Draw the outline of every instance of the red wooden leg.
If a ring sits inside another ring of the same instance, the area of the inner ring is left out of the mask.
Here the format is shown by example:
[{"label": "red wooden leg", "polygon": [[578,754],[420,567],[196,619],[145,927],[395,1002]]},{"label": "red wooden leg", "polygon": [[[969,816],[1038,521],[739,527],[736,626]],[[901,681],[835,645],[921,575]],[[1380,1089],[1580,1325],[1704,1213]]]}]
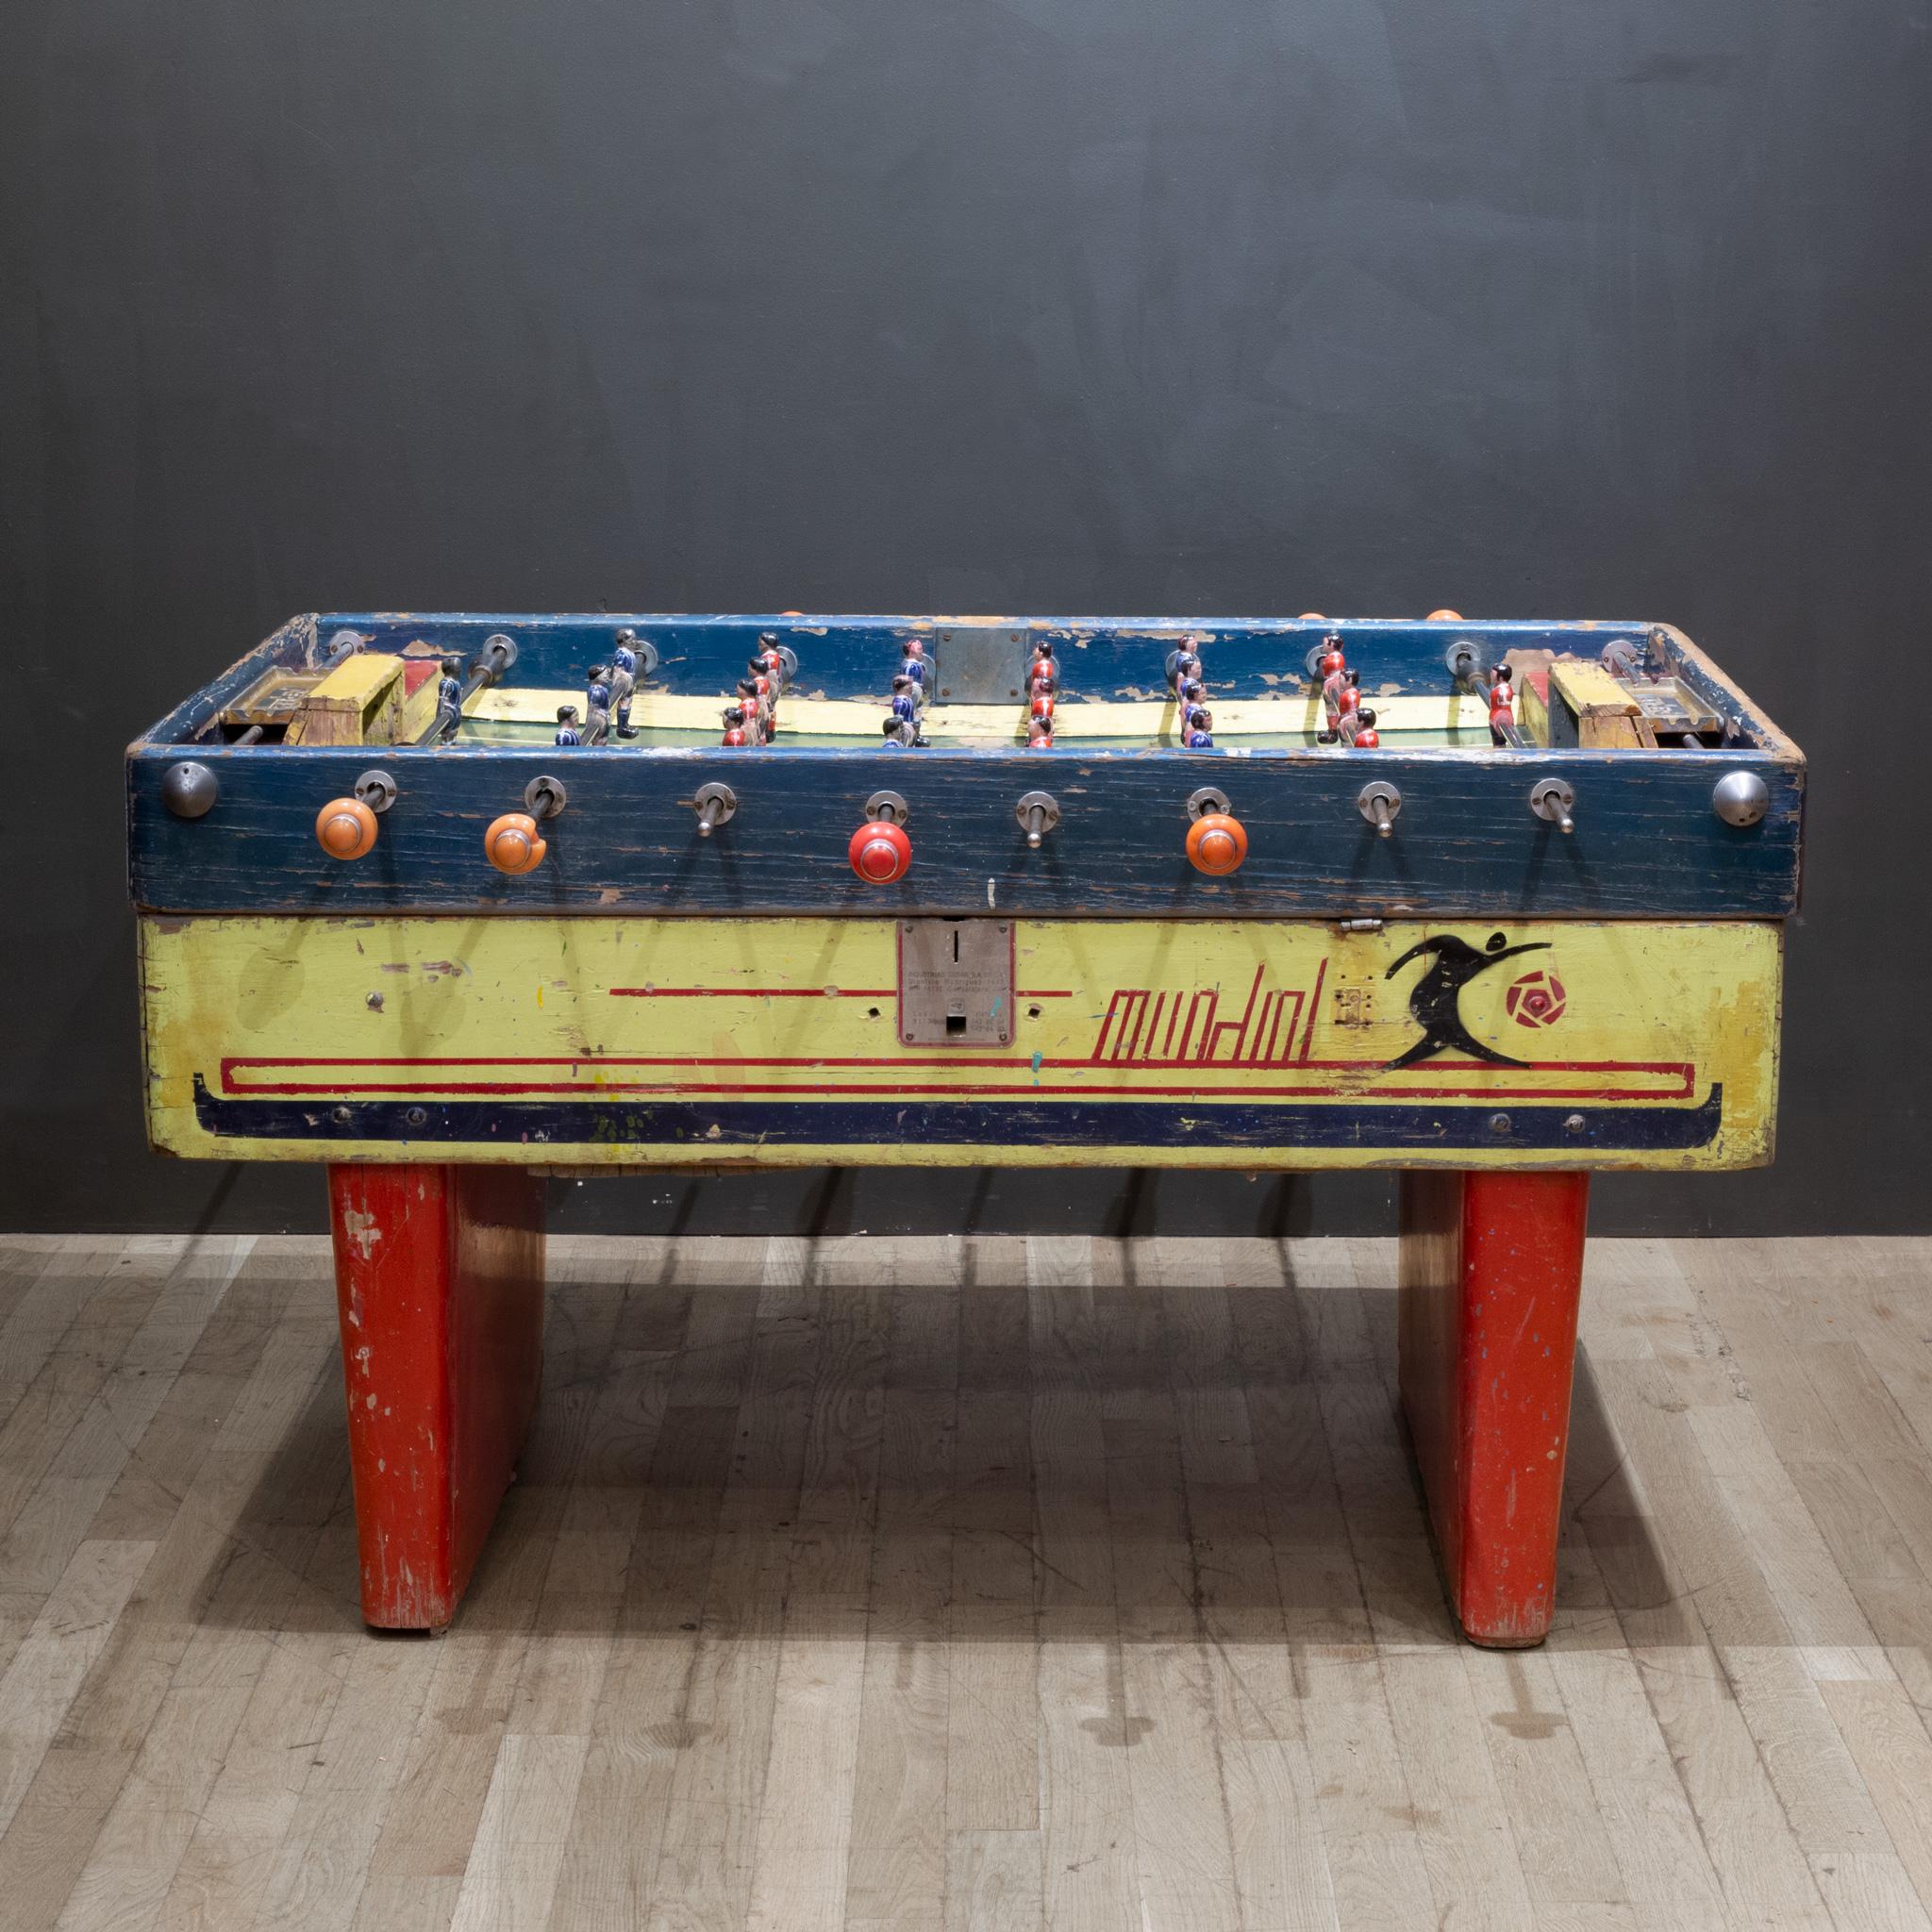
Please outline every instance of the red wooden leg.
[{"label": "red wooden leg", "polygon": [[1417,1173],[1402,1175],[1399,1337],[1401,1391],[1453,1609],[1468,1638],[1482,1646],[1515,1647],[1541,1642],[1550,1624],[1590,1185],[1588,1174]]},{"label": "red wooden leg", "polygon": [[518,1168],[422,1164],[330,1166],[328,1176],[365,1622],[385,1628],[441,1628],[450,1624],[512,1471],[535,1406],[541,1365],[543,1281],[543,1182]]}]

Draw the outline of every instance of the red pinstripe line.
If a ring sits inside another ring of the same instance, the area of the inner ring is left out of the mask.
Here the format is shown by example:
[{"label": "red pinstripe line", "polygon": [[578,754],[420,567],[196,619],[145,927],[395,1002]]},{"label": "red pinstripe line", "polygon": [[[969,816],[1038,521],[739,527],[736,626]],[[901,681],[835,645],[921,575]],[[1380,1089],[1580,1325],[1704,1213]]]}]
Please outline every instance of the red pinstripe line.
[{"label": "red pinstripe line", "polygon": [[896,998],[896,989],[879,989],[723,988],[641,988],[615,987],[608,990],[610,996],[687,998],[697,997],[771,998],[791,997],[821,999],[830,997],[868,998]]},{"label": "red pinstripe line", "polygon": [[1330,1098],[1341,1104],[1403,1104],[1414,1100],[1665,1102],[1694,1098],[1693,1083],[1677,1090],[1571,1088],[1559,1089],[1481,1087],[1399,1088],[1375,1093],[1352,1093],[1319,1085],[1257,1086],[1191,1083],[1104,1088],[1079,1084],[1039,1086],[1026,1082],[941,1084],[929,1082],[871,1083],[815,1083],[806,1089],[776,1082],[748,1080],[710,1082],[387,1082],[264,1083],[225,1090],[233,1098],[325,1096],[364,1093],[508,1097],[525,1094],[572,1094],[588,1103],[623,1093],[705,1094],[773,1094],[806,1100],[827,1094],[874,1095],[885,1103],[916,1094],[1004,1096],[1022,1101],[1041,1096],[1066,1095],[1107,1101],[1130,1101],[1143,1097],[1192,1097],[1206,1104],[1262,1097]]},{"label": "red pinstripe line", "polygon": [[[259,1068],[403,1067],[407,1068],[588,1066],[798,1068],[870,1067],[888,1074],[906,1067],[978,1066],[1024,1071],[1032,1067],[1031,1056],[991,1056],[797,1057],[577,1055],[572,1056],[383,1057],[378,1056],[225,1057],[219,1062],[225,1079],[231,1071]],[[1534,1071],[1558,1073],[1614,1073],[1693,1075],[1693,1063],[1604,1060],[1528,1062]],[[1373,1072],[1386,1070],[1387,1061],[1362,1059],[1309,1060],[1301,1063],[1310,1069],[1327,1072]],[[1432,1071],[1478,1072],[1494,1063],[1441,1059],[1429,1062]],[[1094,1064],[1087,1058],[1041,1058],[1042,1068],[1072,1069]],[[1148,1060],[1125,1063],[1154,1068],[1163,1062]]]}]

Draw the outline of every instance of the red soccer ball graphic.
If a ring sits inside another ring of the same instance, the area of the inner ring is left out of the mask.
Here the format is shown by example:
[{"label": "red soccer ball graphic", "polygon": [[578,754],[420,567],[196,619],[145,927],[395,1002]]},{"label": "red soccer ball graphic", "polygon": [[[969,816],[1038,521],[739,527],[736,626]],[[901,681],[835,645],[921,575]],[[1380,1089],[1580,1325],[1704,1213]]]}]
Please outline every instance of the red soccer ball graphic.
[{"label": "red soccer ball graphic", "polygon": [[1506,1010],[1520,1024],[1531,1027],[1549,1026],[1561,1018],[1566,1007],[1566,993],[1562,983],[1553,971],[1540,969],[1524,974],[1508,986],[1506,994]]}]

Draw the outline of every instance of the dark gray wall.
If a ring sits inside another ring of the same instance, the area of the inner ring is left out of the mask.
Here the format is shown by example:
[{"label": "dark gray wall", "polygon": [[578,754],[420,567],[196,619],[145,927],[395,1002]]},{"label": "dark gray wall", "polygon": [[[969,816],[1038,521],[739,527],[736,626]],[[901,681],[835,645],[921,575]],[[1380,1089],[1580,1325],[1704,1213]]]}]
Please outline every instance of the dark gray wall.
[{"label": "dark gray wall", "polygon": [[[0,11],[0,651],[8,704],[0,1226],[317,1225],[312,1171],[167,1165],[143,1153],[119,791],[123,741],[296,609],[316,608],[920,608],[1645,616],[1681,623],[1803,741],[1814,760],[1807,913],[1791,933],[1781,1162],[1769,1174],[1600,1186],[1599,1228],[1747,1231],[1926,1229],[1925,794],[1918,657],[1932,601],[1925,434],[1932,420],[1932,39],[1918,5],[1794,0],[708,0],[708,4],[16,0]],[[858,1174],[572,1190],[574,1225],[1357,1227],[1379,1219],[1386,1183]]]}]

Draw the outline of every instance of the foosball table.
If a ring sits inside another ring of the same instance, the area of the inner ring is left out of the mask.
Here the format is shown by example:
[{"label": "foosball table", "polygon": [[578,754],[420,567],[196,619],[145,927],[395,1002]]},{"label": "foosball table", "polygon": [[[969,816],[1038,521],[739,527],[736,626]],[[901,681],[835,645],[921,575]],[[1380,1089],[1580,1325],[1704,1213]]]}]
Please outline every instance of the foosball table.
[{"label": "foosball table", "polygon": [[1768,1162],[1774,1144],[1784,919],[1796,908],[1805,774],[1801,754],[1679,631],[1641,623],[1475,623],[1441,610],[1417,621],[348,614],[299,616],[138,740],[127,755],[131,888],[139,915],[148,1130],[157,1149],[188,1157],[327,1164],[365,1616],[373,1626],[446,1626],[512,1473],[539,1389],[546,1175],[614,1169],[1035,1164],[1400,1171],[1400,1386],[1450,1601],[1472,1640],[1533,1644],[1549,1626],[1591,1172],[1727,1170]]}]

